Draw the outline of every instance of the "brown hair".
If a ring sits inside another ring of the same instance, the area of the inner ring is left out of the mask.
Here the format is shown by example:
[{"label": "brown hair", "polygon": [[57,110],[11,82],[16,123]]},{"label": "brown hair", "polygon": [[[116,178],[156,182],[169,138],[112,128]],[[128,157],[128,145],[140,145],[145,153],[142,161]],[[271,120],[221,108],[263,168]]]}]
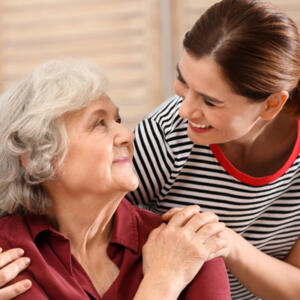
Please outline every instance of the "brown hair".
[{"label": "brown hair", "polygon": [[288,16],[266,1],[258,0],[223,0],[210,7],[197,21],[190,31],[186,34],[183,44],[188,53],[198,58],[208,55],[212,56],[221,67],[225,76],[234,91],[239,94],[254,100],[263,100],[271,94],[285,89],[291,94],[287,106],[300,113],[300,42],[299,33],[296,25]]}]

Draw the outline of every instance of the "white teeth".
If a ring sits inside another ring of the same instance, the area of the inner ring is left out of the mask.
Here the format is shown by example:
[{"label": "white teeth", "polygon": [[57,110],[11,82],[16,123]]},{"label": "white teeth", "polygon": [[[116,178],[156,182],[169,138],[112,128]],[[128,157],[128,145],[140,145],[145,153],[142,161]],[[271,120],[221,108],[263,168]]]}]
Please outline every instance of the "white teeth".
[{"label": "white teeth", "polygon": [[190,122],[192,125],[193,126],[197,128],[203,128],[201,129],[208,128],[210,127],[210,125],[203,125],[194,123],[190,121]]}]

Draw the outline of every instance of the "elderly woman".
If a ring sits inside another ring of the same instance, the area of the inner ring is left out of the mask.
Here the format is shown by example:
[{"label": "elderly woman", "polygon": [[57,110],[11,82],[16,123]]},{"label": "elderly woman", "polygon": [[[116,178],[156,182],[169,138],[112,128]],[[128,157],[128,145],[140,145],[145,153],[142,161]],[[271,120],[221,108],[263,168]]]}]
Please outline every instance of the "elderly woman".
[{"label": "elderly woman", "polygon": [[[8,258],[8,249],[21,247],[33,261],[26,271],[16,277],[15,282],[26,279],[27,286],[33,285],[27,293],[20,295],[18,299],[204,299],[231,299],[226,271],[222,260],[218,258],[203,264],[224,246],[219,233],[225,228],[212,213],[197,214],[199,208],[191,206],[176,214],[166,226],[158,215],[132,206],[123,198],[126,193],[137,188],[138,180],[132,166],[133,146],[133,133],[122,125],[118,110],[106,94],[106,80],[95,64],[79,61],[50,61],[40,66],[30,75],[10,89],[0,99],[0,210],[6,216],[0,219],[0,244],[3,248],[1,266],[5,265],[5,254]],[[22,255],[22,251],[10,250],[18,255]],[[29,264],[25,257],[23,265]]]}]

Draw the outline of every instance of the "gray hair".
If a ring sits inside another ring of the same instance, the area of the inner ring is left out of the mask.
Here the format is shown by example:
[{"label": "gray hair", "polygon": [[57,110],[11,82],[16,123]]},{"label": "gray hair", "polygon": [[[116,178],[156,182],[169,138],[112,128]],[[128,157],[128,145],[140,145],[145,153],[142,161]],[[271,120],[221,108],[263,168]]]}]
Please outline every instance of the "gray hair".
[{"label": "gray hair", "polygon": [[[62,164],[68,150],[68,141],[65,127],[61,117],[63,114],[83,108],[106,91],[107,82],[105,77],[96,64],[80,60],[51,60],[39,66],[29,75],[9,89],[0,96],[0,214],[19,212],[23,213],[28,212],[43,214],[51,205],[51,201],[40,183],[49,180],[55,180],[55,171],[54,162],[57,167]],[[21,161],[21,156],[27,160],[25,168]]]}]

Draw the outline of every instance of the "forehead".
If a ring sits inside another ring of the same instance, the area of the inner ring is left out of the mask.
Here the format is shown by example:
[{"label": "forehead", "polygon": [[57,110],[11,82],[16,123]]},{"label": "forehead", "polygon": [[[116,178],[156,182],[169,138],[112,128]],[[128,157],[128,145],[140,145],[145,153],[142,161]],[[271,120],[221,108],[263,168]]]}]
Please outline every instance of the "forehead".
[{"label": "forehead", "polygon": [[178,64],[179,70],[183,78],[187,83],[189,87],[197,92],[209,95],[217,99],[224,101],[229,97],[237,95],[232,89],[226,78],[223,73],[221,66],[210,56],[205,56],[200,58],[196,58],[185,51],[184,52]]},{"label": "forehead", "polygon": [[85,107],[76,111],[69,112],[64,115],[63,118],[67,126],[75,122],[81,121],[86,122],[90,121],[93,117],[97,116],[100,114],[105,114],[107,115],[114,114],[118,113],[118,109],[108,96],[106,94],[102,94],[100,97],[93,100]]}]

